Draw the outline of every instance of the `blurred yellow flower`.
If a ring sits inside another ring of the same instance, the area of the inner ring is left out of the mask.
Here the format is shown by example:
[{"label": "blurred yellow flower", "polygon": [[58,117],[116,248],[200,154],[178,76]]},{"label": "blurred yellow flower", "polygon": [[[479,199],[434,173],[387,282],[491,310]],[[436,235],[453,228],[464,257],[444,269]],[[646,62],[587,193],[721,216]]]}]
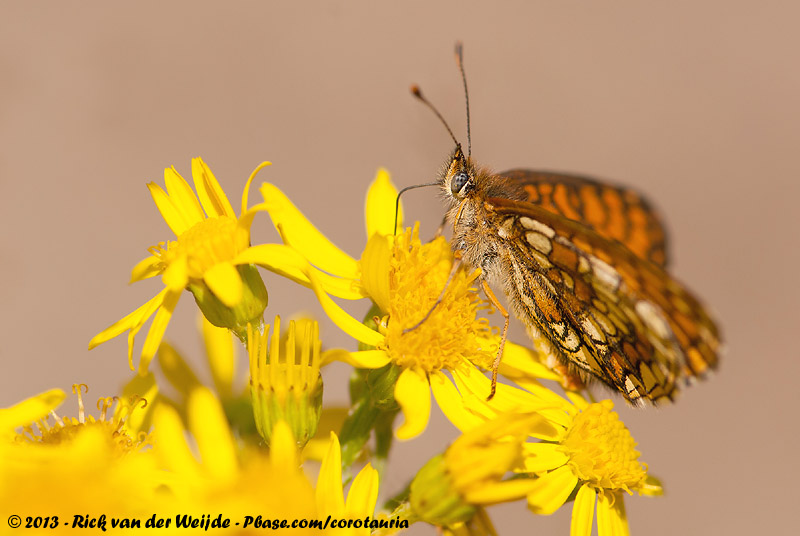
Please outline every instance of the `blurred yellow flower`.
[{"label": "blurred yellow flower", "polygon": [[[236,441],[228,425],[219,402],[207,388],[199,387],[189,397],[189,439],[178,415],[172,407],[162,406],[157,409],[154,420],[156,441],[154,451],[163,466],[174,478],[171,487],[184,511],[191,513],[206,513],[211,509],[228,517],[244,518],[257,512],[263,520],[325,520],[329,514],[333,518],[363,519],[373,515],[378,493],[378,474],[369,465],[362,469],[354,480],[346,497],[342,488],[339,440],[332,434],[327,453],[324,457],[315,488],[302,471],[299,450],[289,427],[284,421],[279,421],[272,432],[269,454],[262,449],[243,446]],[[328,529],[322,534],[369,534],[369,529]],[[318,529],[292,528],[292,533],[320,534]],[[238,533],[263,532],[263,528],[257,530],[252,526],[242,528]],[[192,453],[191,444],[196,445],[199,460]]]},{"label": "blurred yellow flower", "polygon": [[455,529],[464,524],[469,524],[475,515],[480,513],[480,507],[517,500],[526,497],[535,485],[534,477],[508,478],[521,464],[526,437],[535,429],[551,430],[552,428],[543,417],[534,413],[524,414],[507,414],[486,422],[464,433],[449,446],[444,453],[433,458],[418,472],[410,486],[409,505],[416,518],[435,525]]},{"label": "blurred yellow flower", "polygon": [[[92,519],[99,524],[101,515],[110,531],[110,515],[117,517],[147,517],[161,511],[169,502],[169,495],[163,493],[165,481],[163,472],[158,469],[151,450],[141,448],[147,444],[146,436],[131,437],[127,433],[124,416],[129,409],[109,415],[111,398],[104,398],[99,401],[101,416],[97,419],[85,413],[80,390],[83,386],[76,386],[79,402],[78,418],[58,417],[52,411],[63,398],[63,391],[53,390],[0,411],[4,436],[0,441],[0,513],[5,521],[11,514],[40,521],[26,529],[27,533],[52,533],[54,528],[75,522],[84,523]],[[13,423],[23,428],[23,433],[12,440],[9,427]],[[101,533],[102,529],[95,525],[95,530],[84,530],[90,534]],[[46,421],[48,413],[54,418],[55,425]],[[32,416],[36,421],[25,423],[22,419]]]}]

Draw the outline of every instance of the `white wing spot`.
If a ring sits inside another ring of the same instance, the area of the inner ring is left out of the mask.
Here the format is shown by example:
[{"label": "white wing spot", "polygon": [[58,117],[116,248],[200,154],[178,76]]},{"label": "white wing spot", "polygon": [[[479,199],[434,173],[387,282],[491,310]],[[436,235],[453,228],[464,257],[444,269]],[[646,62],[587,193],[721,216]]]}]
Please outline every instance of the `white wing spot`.
[{"label": "white wing spot", "polygon": [[526,234],[526,238],[529,244],[535,248],[538,251],[546,255],[548,255],[552,250],[552,244],[548,238],[543,234],[539,232],[535,231],[528,231]]},{"label": "white wing spot", "polygon": [[584,255],[580,255],[579,257],[578,264],[578,272],[581,273],[588,273],[591,269],[590,265],[588,261]]},{"label": "white wing spot", "polygon": [[582,324],[584,330],[594,341],[605,342],[605,337],[601,329],[596,326],[593,320],[589,315],[583,319]]},{"label": "white wing spot", "polygon": [[670,336],[671,331],[666,321],[658,308],[648,301],[644,300],[640,300],[635,304],[635,309],[638,316],[644,321],[646,325],[662,339],[666,339]]},{"label": "white wing spot", "polygon": [[563,346],[567,349],[572,352],[576,351],[580,346],[580,339],[577,333],[573,329],[568,329],[566,335],[563,340]]},{"label": "white wing spot", "polygon": [[634,385],[629,376],[626,375],[625,380],[625,385],[626,393],[630,395],[632,393],[636,391],[636,389]]},{"label": "white wing spot", "polygon": [[555,238],[555,230],[537,220],[524,216],[519,218],[520,224],[527,229],[541,233],[550,238]]},{"label": "white wing spot", "polygon": [[595,256],[590,256],[591,265],[595,275],[604,283],[616,289],[620,283],[621,278],[618,272],[611,266]]}]

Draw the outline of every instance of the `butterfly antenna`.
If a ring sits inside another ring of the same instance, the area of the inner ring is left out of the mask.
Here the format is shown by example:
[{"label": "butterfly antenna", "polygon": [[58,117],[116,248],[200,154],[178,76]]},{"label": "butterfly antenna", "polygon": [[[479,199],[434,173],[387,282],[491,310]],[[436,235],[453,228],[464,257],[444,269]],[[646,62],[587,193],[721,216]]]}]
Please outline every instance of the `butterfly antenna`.
[{"label": "butterfly antenna", "polygon": [[404,188],[400,190],[396,198],[395,216],[394,223],[394,233],[396,233],[397,229],[399,214],[399,208],[400,196],[405,192],[409,190],[423,187],[432,186],[436,186],[440,183],[436,182],[429,183],[409,186]]},{"label": "butterfly antenna", "polygon": [[468,157],[471,157],[471,135],[470,122],[469,99],[467,87],[467,82],[463,62],[463,46],[461,42],[457,42],[455,46],[455,52],[457,64],[460,71],[464,88],[466,104],[467,135],[468,137]]},{"label": "butterfly antenna", "polygon": [[460,145],[453,133],[453,132],[443,117],[440,113],[423,95],[420,89],[417,85],[412,85],[410,89],[412,94],[421,101],[432,110],[446,128],[449,134],[456,145]]}]

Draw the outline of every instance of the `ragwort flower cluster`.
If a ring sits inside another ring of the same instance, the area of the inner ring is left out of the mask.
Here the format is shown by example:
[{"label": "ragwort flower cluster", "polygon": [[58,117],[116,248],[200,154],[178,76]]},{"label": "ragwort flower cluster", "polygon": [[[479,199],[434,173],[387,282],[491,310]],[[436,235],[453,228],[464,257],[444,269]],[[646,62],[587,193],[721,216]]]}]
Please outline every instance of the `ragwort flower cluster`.
[{"label": "ragwort flower cluster", "polygon": [[[628,534],[624,494],[660,495],[662,488],[639,460],[634,441],[608,400],[590,402],[578,393],[557,394],[543,382],[561,378],[547,366],[550,357],[512,343],[505,344],[496,395],[487,401],[492,385],[486,374],[499,349],[499,335],[487,316],[491,309],[476,290],[479,274],[455,265],[451,248],[442,236],[423,244],[417,226],[403,228],[402,208],[395,214],[396,190],[383,169],[367,190],[365,243],[357,259],[330,242],[274,184],[262,184],[260,203],[248,205],[250,184],[267,163],[260,164],[246,181],[238,216],[208,166],[199,158],[192,161],[193,188],[172,168],[165,170],[166,190],[150,182],[150,195],[176,239],[158,242],[132,271],[131,283],[160,276],[164,287],[150,301],[92,338],[90,348],[128,332],[128,360],[132,369],[136,335],[152,316],[137,371],[118,396],[99,400],[99,419],[86,415],[81,388],[77,386],[78,418],[59,417],[53,412],[66,395],[53,389],[0,412],[0,455],[11,462],[0,464],[0,504],[9,511],[34,513],[34,504],[54,505],[54,515],[115,513],[135,518],[179,513],[199,519],[211,512],[220,519],[243,519],[257,511],[264,527],[319,534],[321,529],[307,520],[335,520],[322,533],[359,535],[396,533],[415,521],[435,525],[444,534],[496,534],[488,513],[494,504],[518,501],[534,514],[547,515],[572,502],[571,535],[589,535],[595,522],[600,536]],[[305,319],[269,325],[264,319],[268,294],[259,267],[281,276],[270,281],[310,288],[331,321],[353,339],[353,348],[324,349],[316,321]],[[420,468],[411,468],[405,489],[378,489],[394,440],[412,441],[426,432],[434,400],[461,435]],[[198,370],[164,335],[182,292],[191,293],[201,313],[208,371]],[[349,409],[322,404],[327,365],[336,360],[353,366]],[[263,211],[273,222],[281,243],[251,244],[250,229]],[[226,527],[233,534],[263,533],[252,524]],[[306,520],[305,525],[283,526],[281,520]],[[250,378],[243,383],[236,370],[248,369]],[[236,365],[246,355],[249,367]]]}]

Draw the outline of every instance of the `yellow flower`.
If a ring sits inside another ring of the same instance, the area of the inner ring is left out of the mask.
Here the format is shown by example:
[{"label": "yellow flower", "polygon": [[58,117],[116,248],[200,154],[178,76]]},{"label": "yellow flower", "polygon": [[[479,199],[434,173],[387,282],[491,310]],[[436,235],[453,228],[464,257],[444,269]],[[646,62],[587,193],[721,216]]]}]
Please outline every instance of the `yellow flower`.
[{"label": "yellow flower", "polygon": [[316,434],[322,411],[322,378],[320,374],[320,356],[319,325],[312,321],[302,321],[299,334],[295,322],[291,320],[285,341],[280,341],[280,317],[276,317],[271,341],[269,345],[269,326],[264,327],[263,333],[253,326],[248,326],[248,348],[250,367],[250,387],[255,421],[260,435],[268,444],[273,430],[279,421],[287,423],[301,448]]},{"label": "yellow flower", "polygon": [[638,461],[640,454],[630,433],[614,411],[610,400],[589,404],[574,396],[577,403],[569,412],[571,419],[552,439],[553,443],[529,444],[525,464],[528,471],[539,475],[536,486],[528,497],[529,508],[537,514],[550,514],[559,508],[577,488],[572,514],[571,536],[590,535],[596,504],[599,536],[609,536],[628,533],[623,494],[635,491],[642,495],[661,495],[663,491],[659,481],[647,475],[647,467]]},{"label": "yellow flower", "polygon": [[[165,482],[150,450],[142,448],[144,438],[135,439],[127,435],[123,417],[107,415],[109,399],[100,399],[101,417],[97,419],[84,413],[79,389],[79,413],[77,419],[54,417],[56,425],[47,424],[43,419],[63,397],[63,392],[54,390],[0,411],[0,417],[5,433],[10,430],[5,426],[15,423],[23,426],[23,434],[11,441],[7,433],[0,441],[0,512],[4,520],[13,514],[25,518],[50,516],[39,528],[25,531],[51,533],[54,527],[73,522],[80,516],[80,523],[93,519],[97,524],[104,513],[107,529],[111,529],[109,517],[147,517],[167,507],[170,496],[161,493]],[[22,424],[19,419],[33,414],[38,422]],[[96,524],[96,531],[88,530],[90,534],[101,533]]]},{"label": "yellow flower", "polygon": [[[393,237],[396,192],[385,170],[380,170],[367,195],[366,212],[368,243],[359,262],[340,250],[323,236],[275,186],[268,184],[261,186],[265,208],[286,244],[296,249],[296,258],[290,261],[290,254],[284,254],[281,269],[270,268],[314,290],[325,312],[341,329],[360,342],[376,349],[357,352],[330,351],[323,354],[323,364],[335,359],[345,361],[359,368],[377,369],[391,363],[400,370],[393,393],[405,416],[405,423],[395,432],[399,439],[410,439],[421,433],[427,425],[431,406],[430,396],[431,390],[439,404],[462,403],[444,371],[452,372],[457,382],[464,375],[479,375],[473,362],[487,368],[497,349],[498,338],[492,335],[487,322],[475,316],[482,303],[472,287],[476,276],[457,271],[440,302],[420,325],[408,331],[425,317],[444,289],[453,263],[452,252],[443,238],[422,246],[415,231]],[[371,298],[386,315],[376,330],[371,329],[342,309],[328,294],[345,299]],[[538,365],[533,352],[512,344],[506,344],[504,363],[519,363],[518,368],[525,370],[538,370],[541,377],[556,377],[543,366]],[[502,386],[498,386],[500,394],[495,403],[497,408],[503,408]],[[260,264],[267,258],[266,251],[260,254],[261,262],[251,255],[248,260]],[[490,393],[489,380],[485,378],[485,397]]]},{"label": "yellow flower", "polygon": [[[317,434],[303,452],[303,457],[320,460],[327,448],[330,431],[339,431],[348,408],[321,408],[322,421],[319,427],[309,422],[310,413],[315,412],[319,418],[320,408],[312,411],[311,404],[305,409],[311,412],[301,420],[302,412],[296,412],[305,402],[297,405],[296,398],[301,393],[300,384],[310,386],[318,403],[323,381],[319,372],[319,341],[316,323],[306,318],[289,322],[300,327],[280,334],[279,344],[274,344],[281,327],[277,322],[272,332],[273,348],[280,348],[280,358],[285,361],[288,347],[293,347],[302,363],[303,352],[311,351],[311,359],[306,354],[306,365],[303,369],[298,362],[280,372],[262,364],[267,356],[260,353],[267,348],[260,345],[270,337],[269,326],[249,326],[247,343],[252,379],[248,384],[236,381],[238,353],[231,331],[211,325],[203,316],[199,315],[206,359],[212,382],[210,386],[222,405],[226,417],[235,434],[247,442],[258,444],[262,441],[261,431],[269,435],[278,416],[273,412],[280,409],[275,394],[286,404],[283,418],[289,422],[296,437],[300,440],[301,428],[310,433],[316,428]],[[163,341],[155,359],[168,385],[167,390],[151,371],[144,377],[136,375],[125,386],[123,392],[128,396],[141,395],[151,403],[128,419],[128,427],[137,431],[151,429],[153,413],[159,405],[165,404],[175,409],[184,422],[188,422],[188,402],[190,394],[205,383],[199,377],[209,374],[194,369],[178,349]],[[264,401],[271,405],[271,411],[264,411]],[[308,382],[315,374],[319,382]],[[306,332],[306,328],[312,328],[312,335]],[[284,380],[294,383],[284,384]]]},{"label": "yellow flower", "polygon": [[[508,398],[515,401],[513,411],[520,412],[532,411],[544,417],[549,426],[532,428],[526,433],[538,442],[525,442],[521,466],[516,469],[517,473],[537,476],[527,496],[530,509],[537,514],[552,514],[577,492],[572,514],[572,536],[590,535],[596,502],[600,536],[627,534],[628,529],[624,506],[623,492],[631,493],[635,491],[642,495],[660,495],[663,491],[657,479],[647,476],[647,467],[638,461],[639,456],[630,433],[613,410],[613,403],[609,400],[590,404],[578,394],[567,393],[572,403],[533,382],[527,382],[525,390],[509,387]],[[479,426],[481,422],[498,418],[499,414],[475,392],[475,383],[462,385],[462,391],[467,403],[463,406],[447,406],[448,418],[461,429],[467,431]]]},{"label": "yellow flower", "polygon": [[128,358],[132,371],[134,337],[151,316],[155,315],[143,347],[139,367],[140,374],[145,376],[149,364],[159,346],[172,314],[184,289],[190,290],[204,314],[215,325],[235,330],[242,336],[247,322],[257,322],[266,306],[267,294],[257,270],[248,263],[239,261],[238,256],[250,248],[250,227],[258,207],[247,208],[248,188],[256,173],[270,163],[264,162],[254,170],[247,182],[242,199],[241,215],[237,218],[227,197],[209,168],[199,157],[192,160],[192,173],[197,195],[173,167],[165,170],[166,192],[154,183],[149,183],[148,188],[165,221],[176,235],[177,240],[159,244],[149,249],[151,254],[132,269],[131,283],[161,274],[165,288],[145,304],[94,337],[89,344],[90,350],[128,330]]},{"label": "yellow flower", "polygon": [[[23,432],[17,436],[17,441],[50,445],[57,445],[70,442],[91,428],[100,430],[109,443],[110,447],[120,455],[124,455],[130,452],[140,450],[149,444],[149,435],[144,432],[137,433],[129,430],[127,424],[128,417],[138,408],[146,406],[148,402],[142,398],[135,398],[129,401],[120,400],[116,397],[105,397],[98,400],[97,406],[101,413],[99,418],[86,414],[82,394],[84,388],[88,393],[88,387],[84,384],[75,384],[71,389],[78,399],[78,418],[60,417],[51,409],[49,413],[55,422],[51,424],[43,417],[23,426]],[[116,401],[116,408],[110,415],[109,411]]]},{"label": "yellow flower", "polygon": [[[185,511],[207,513],[210,508],[224,516],[242,518],[257,512],[264,521],[304,519],[324,521],[329,514],[334,518],[363,518],[372,515],[377,501],[378,473],[368,465],[356,476],[345,499],[341,481],[341,465],[338,439],[333,434],[315,488],[304,474],[300,465],[300,454],[290,428],[284,421],[279,421],[272,432],[269,455],[263,449],[244,448],[236,442],[217,400],[208,388],[198,387],[190,396],[188,407],[191,439],[188,444],[184,428],[176,411],[165,404],[158,408],[154,417],[156,440],[154,450],[164,468],[174,475],[175,481],[171,486]],[[359,530],[352,528],[341,530],[326,530],[330,534],[369,534],[369,529]],[[239,533],[263,533],[264,528],[256,529],[252,524],[248,527],[242,526]],[[320,534],[319,529],[297,529],[291,533]],[[199,455],[199,461],[192,453],[190,443],[195,444]]]}]

